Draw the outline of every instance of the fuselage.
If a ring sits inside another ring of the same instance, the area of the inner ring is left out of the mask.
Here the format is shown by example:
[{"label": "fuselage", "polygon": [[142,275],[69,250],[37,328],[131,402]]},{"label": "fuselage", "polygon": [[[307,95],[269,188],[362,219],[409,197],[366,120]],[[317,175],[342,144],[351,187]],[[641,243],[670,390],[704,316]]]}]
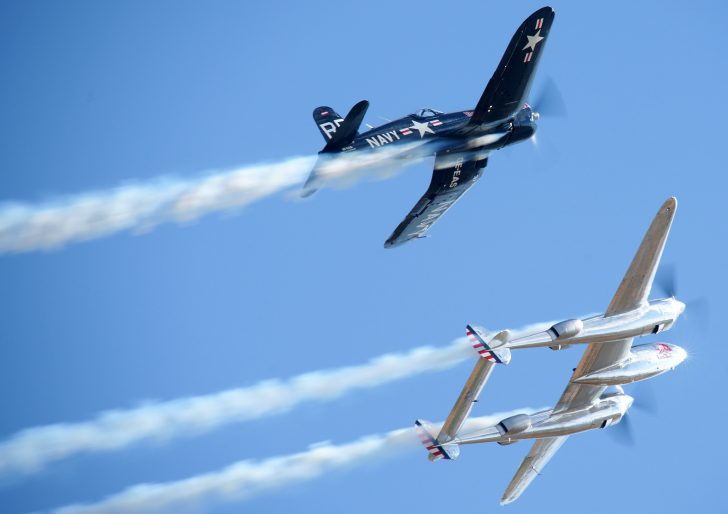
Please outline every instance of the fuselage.
[{"label": "fuselage", "polygon": [[535,120],[539,117],[526,104],[515,115],[508,119],[490,126],[466,129],[474,111],[459,111],[448,113],[443,113],[427,109],[384,124],[357,135],[351,144],[341,149],[340,153],[347,153],[355,151],[374,151],[390,149],[391,153],[396,154],[395,147],[413,147],[397,156],[402,158],[427,156],[443,151],[455,151],[494,150],[529,138],[535,133],[536,127]]}]

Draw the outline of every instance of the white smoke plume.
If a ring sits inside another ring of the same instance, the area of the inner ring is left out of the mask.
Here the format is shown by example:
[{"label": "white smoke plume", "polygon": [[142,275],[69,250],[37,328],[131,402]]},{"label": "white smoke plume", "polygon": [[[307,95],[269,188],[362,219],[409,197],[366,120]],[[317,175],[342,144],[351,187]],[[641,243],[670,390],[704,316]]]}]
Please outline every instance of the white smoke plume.
[{"label": "white smoke plume", "polygon": [[[447,369],[475,355],[466,338],[459,338],[449,345],[437,348],[426,346],[416,348],[405,353],[381,355],[364,364],[302,374],[286,380],[268,380],[249,387],[231,389],[207,395],[180,398],[164,402],[151,402],[135,408],[102,412],[91,420],[73,423],[60,423],[23,429],[0,443],[0,474],[30,473],[39,471],[52,462],[83,453],[118,450],[145,440],[169,440],[177,437],[208,432],[225,425],[252,420],[289,411],[303,402],[332,400],[359,389],[375,387],[426,372]],[[546,328],[554,322],[549,322],[525,327],[514,332],[514,336]]]},{"label": "white smoke plume", "polygon": [[[412,428],[407,428],[364,437],[351,443],[336,445],[330,443],[318,444],[301,453],[270,458],[261,461],[249,460],[239,461],[223,469],[173,482],[138,484],[95,503],[69,505],[53,510],[51,514],[138,514],[152,512],[174,511],[191,504],[201,507],[221,502],[241,501],[291,484],[312,480],[324,474],[345,467],[353,467],[374,457],[381,459],[394,456],[406,451],[422,450],[423,459],[426,454]],[[534,409],[522,409],[469,419],[464,426],[464,432],[492,426],[504,418],[519,413],[532,413]]]},{"label": "white smoke plume", "polygon": [[[302,183],[306,178],[316,162],[316,157],[295,157],[272,163],[248,166],[230,170],[209,173],[190,179],[165,178],[143,183],[130,184],[106,190],[93,191],[38,204],[6,201],[0,204],[0,253],[15,253],[56,248],[72,243],[95,239],[126,230],[136,233],[146,232],[165,222],[190,222],[215,211],[230,211]],[[371,152],[357,152],[321,162],[318,168],[320,177],[318,187],[348,187],[364,177],[383,179],[393,174],[395,170],[424,157],[425,153],[419,150],[423,143],[414,143]]]},{"label": "white smoke plume", "polygon": [[210,212],[238,208],[302,182],[313,165],[315,157],[298,157],[275,163],[257,165],[204,175],[195,179],[160,179],[152,182],[126,185],[108,190],[91,192],[36,205],[13,202],[0,204],[0,253],[19,252],[60,247],[66,244],[98,238],[125,230],[146,231],[163,222],[185,222],[194,220]]}]

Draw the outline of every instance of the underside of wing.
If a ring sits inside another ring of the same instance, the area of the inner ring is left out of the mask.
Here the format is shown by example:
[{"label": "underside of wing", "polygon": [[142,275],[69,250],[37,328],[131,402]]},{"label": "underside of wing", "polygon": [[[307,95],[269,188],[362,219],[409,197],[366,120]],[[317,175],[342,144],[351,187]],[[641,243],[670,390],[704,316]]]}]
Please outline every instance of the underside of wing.
[{"label": "underside of wing", "polygon": [[659,265],[663,251],[677,207],[677,201],[673,196],[662,205],[645,235],[637,252],[616,293],[607,309],[605,316],[611,316],[635,309],[646,302],[650,293],[656,270]]},{"label": "underside of wing", "polygon": [[516,500],[542,471],[546,465],[569,436],[560,436],[538,439],[534,444],[509,484],[506,489],[501,500],[502,505],[508,504]]},{"label": "underside of wing", "polygon": [[385,248],[393,247],[422,236],[478,179],[487,163],[487,157],[479,152],[443,152],[437,154],[431,181],[427,190],[414,207],[394,231],[384,244]]},{"label": "underside of wing", "polygon": [[535,12],[524,21],[514,34],[496,70],[487,85],[477,105],[470,122],[471,126],[486,124],[506,119],[520,108],[528,94],[533,77],[545,45],[555,14],[551,7],[545,7]]},{"label": "underside of wing", "polygon": [[605,386],[572,383],[571,380],[612,365],[626,359],[629,353],[634,338],[628,338],[605,343],[589,344],[586,349],[577,367],[574,371],[570,381],[554,409],[555,413],[565,410],[588,406],[604,392]]},{"label": "underside of wing", "polygon": [[[648,230],[632,262],[604,316],[611,316],[635,309],[647,302],[657,268],[659,264],[677,206],[676,198],[670,198],[660,208]],[[633,337],[605,343],[589,344],[571,378],[574,379],[623,361],[628,357],[633,340]],[[555,408],[555,412],[587,406],[599,397],[605,391],[605,386],[578,384],[570,381]]]}]

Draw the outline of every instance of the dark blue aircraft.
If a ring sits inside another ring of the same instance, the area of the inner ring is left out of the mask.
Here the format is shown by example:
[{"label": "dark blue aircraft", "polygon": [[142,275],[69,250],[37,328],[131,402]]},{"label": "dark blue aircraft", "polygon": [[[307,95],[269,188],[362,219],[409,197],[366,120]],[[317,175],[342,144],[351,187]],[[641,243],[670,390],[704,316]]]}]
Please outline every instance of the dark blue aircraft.
[{"label": "dark blue aircraft", "polygon": [[525,101],[556,13],[549,6],[535,12],[524,21],[513,36],[495,72],[486,87],[476,107],[472,110],[444,113],[430,109],[425,109],[362,133],[358,131],[369,105],[367,100],[357,103],[343,119],[332,108],[324,106],[314,109],[313,117],[327,143],[303,188],[302,195],[307,197],[320,188],[327,179],[327,168],[337,161],[356,155],[370,160],[377,155],[389,161],[435,155],[434,170],[429,188],[384,244],[385,248],[392,247],[422,236],[442,214],[460,198],[478,179],[487,163],[489,152],[530,138],[535,132],[539,115]]}]

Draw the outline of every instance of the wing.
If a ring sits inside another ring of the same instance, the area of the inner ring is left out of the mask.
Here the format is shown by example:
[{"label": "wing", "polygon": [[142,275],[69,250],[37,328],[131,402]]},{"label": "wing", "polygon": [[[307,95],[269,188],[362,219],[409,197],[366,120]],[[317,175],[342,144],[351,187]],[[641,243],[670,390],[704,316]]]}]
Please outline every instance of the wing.
[{"label": "wing", "polygon": [[525,20],[514,34],[495,72],[486,87],[477,105],[470,122],[470,126],[490,123],[508,118],[521,106],[528,94],[532,79],[544,48],[555,14],[551,7],[545,7],[535,12]]},{"label": "wing", "polygon": [[634,309],[647,302],[651,289],[657,267],[658,267],[669,232],[677,207],[677,200],[673,196],[662,205],[645,235],[639,248],[615,295],[606,311],[605,316],[614,315]]},{"label": "wing", "polygon": [[[677,205],[675,197],[667,200],[661,207],[645,235],[635,256],[605,314],[609,316],[635,309],[647,301],[655,274],[668,236]],[[588,345],[580,362],[572,375],[572,379],[611,365],[627,359],[634,338],[628,338],[606,343]],[[576,408],[588,405],[601,395],[605,387],[570,382],[556,406],[554,412]]]},{"label": "wing", "polygon": [[606,343],[589,344],[572,376],[570,381],[554,409],[554,413],[587,406],[594,402],[605,390],[605,386],[601,386],[573,383],[571,380],[589,373],[603,368],[624,360],[629,354],[634,338],[629,338]]},{"label": "wing", "polygon": [[478,179],[487,163],[487,156],[480,152],[443,153],[436,154],[436,157],[431,182],[427,190],[403,221],[399,225],[385,243],[385,248],[396,246],[423,235]]},{"label": "wing", "polygon": [[501,500],[501,505],[509,504],[517,499],[540,473],[556,452],[569,436],[559,436],[539,439],[534,443],[529,452],[506,489]]}]

